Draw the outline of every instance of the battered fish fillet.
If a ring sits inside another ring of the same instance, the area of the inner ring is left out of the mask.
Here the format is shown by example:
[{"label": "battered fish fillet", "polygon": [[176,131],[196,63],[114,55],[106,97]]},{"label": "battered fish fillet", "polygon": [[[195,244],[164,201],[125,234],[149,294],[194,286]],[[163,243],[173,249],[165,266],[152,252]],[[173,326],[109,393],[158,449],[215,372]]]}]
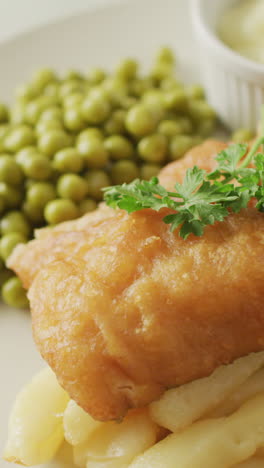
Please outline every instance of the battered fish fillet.
[{"label": "battered fish fillet", "polygon": [[[98,210],[76,221],[65,223],[52,230],[46,229],[38,232],[38,239],[16,249],[9,261],[9,266],[15,270],[29,289],[34,338],[41,353],[55,372],[61,384],[75,401],[96,419],[107,420],[122,418],[129,408],[143,406],[156,399],[167,389],[210,374],[216,367],[252,352],[264,349],[264,215],[251,207],[238,214],[232,214],[223,222],[206,228],[201,239],[192,235],[185,242],[176,231],[171,232],[161,218],[169,212],[140,211],[130,215],[121,210],[113,210],[103,205]],[[160,182],[170,188],[176,180],[181,181],[188,166],[198,165],[210,171],[215,165],[214,155],[226,145],[210,141],[192,150],[183,160],[171,164],[161,172]]]}]

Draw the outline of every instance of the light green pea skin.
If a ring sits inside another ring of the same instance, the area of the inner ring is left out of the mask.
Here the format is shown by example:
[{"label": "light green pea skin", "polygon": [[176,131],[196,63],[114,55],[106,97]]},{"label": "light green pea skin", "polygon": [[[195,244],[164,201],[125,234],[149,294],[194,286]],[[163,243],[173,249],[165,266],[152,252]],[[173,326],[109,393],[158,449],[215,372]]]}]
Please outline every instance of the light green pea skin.
[{"label": "light green pea skin", "polygon": [[81,108],[76,106],[77,107],[70,107],[64,111],[64,124],[65,128],[71,131],[77,132],[82,130],[86,125],[83,118],[81,110]]},{"label": "light green pea skin", "polygon": [[27,146],[19,151],[16,155],[13,156],[15,160],[19,165],[20,166],[22,166],[23,163],[26,158],[30,155],[30,156],[32,155],[41,154],[36,146]]},{"label": "light green pea skin", "polygon": [[88,183],[88,191],[87,195],[92,198],[98,201],[102,200],[103,196],[102,188],[106,187],[111,185],[111,181],[109,177],[104,171],[100,170],[89,170],[85,175],[85,177]]},{"label": "light green pea skin", "polygon": [[89,72],[88,78],[91,83],[94,84],[99,84],[103,82],[106,78],[107,77],[107,73],[101,68],[96,67],[92,69]]},{"label": "light green pea skin", "polygon": [[31,83],[27,83],[18,86],[15,91],[16,100],[25,104],[26,103],[36,98],[40,95],[41,91],[40,89]]},{"label": "light green pea skin", "polygon": [[50,130],[59,130],[63,131],[63,125],[62,121],[54,118],[55,119],[49,120],[42,120],[40,119],[36,125],[35,130],[36,133],[38,138],[39,138],[46,132]]},{"label": "light green pea skin", "polygon": [[30,221],[31,222],[33,226],[40,226],[44,224],[44,210],[34,203],[27,201],[25,201],[22,206],[23,212]]},{"label": "light green pea skin", "polygon": [[91,127],[80,132],[77,138],[76,144],[78,145],[79,142],[88,138],[88,139],[93,137],[99,139],[103,140],[104,136],[102,131],[99,128]]},{"label": "light green pea skin", "polygon": [[184,89],[184,85],[181,81],[177,80],[173,75],[167,77],[160,82],[160,88],[162,91],[166,91],[174,89]]},{"label": "light green pea skin", "polygon": [[45,110],[52,106],[56,105],[58,102],[57,98],[53,96],[48,96],[42,95],[40,96],[34,100],[29,102],[26,106],[25,111],[25,117],[28,123],[32,125],[36,124],[40,116],[43,112]]},{"label": "light green pea skin", "polygon": [[65,109],[72,108],[72,107],[77,108],[81,106],[84,100],[84,93],[80,92],[75,92],[70,94],[65,97],[63,101],[63,105]]},{"label": "light green pea skin", "polygon": [[211,135],[214,131],[216,126],[216,122],[215,119],[208,118],[208,119],[201,120],[199,124],[197,125],[196,130],[197,134],[203,138],[205,138]]},{"label": "light green pea skin", "polygon": [[177,121],[176,119],[177,124],[181,127],[181,133],[184,134],[188,135],[193,133],[194,131],[193,123],[192,122],[190,118],[186,117],[177,117]]},{"label": "light green pea skin", "polygon": [[136,105],[138,101],[135,97],[127,96],[125,96],[120,99],[120,101],[118,107],[120,106],[123,110],[127,110]]},{"label": "light green pea skin", "polygon": [[143,97],[148,90],[152,89],[154,85],[152,79],[148,77],[144,78],[136,78],[132,80],[129,84],[129,94],[137,98]]},{"label": "light green pea skin", "polygon": [[26,238],[30,237],[31,231],[31,227],[26,217],[19,211],[10,211],[9,213],[5,214],[2,218],[0,222],[0,226],[1,234],[4,235],[14,232],[17,232],[21,234]]},{"label": "light green pea skin", "polygon": [[16,127],[10,131],[7,135],[4,140],[4,143],[6,150],[12,152],[12,153],[17,152],[23,148],[32,144],[34,144],[35,140],[35,136],[34,132],[32,128],[26,125],[21,125],[17,127]]},{"label": "light green pea skin", "polygon": [[60,176],[57,183],[57,192],[61,198],[69,199],[74,201],[79,202],[84,199],[88,192],[88,185],[86,180],[80,176],[75,174],[65,174]]},{"label": "light green pea skin", "polygon": [[182,127],[177,121],[171,120],[163,120],[159,125],[157,131],[158,129],[158,133],[159,133],[167,137],[167,138],[171,138],[176,135],[182,133]]},{"label": "light green pea skin", "polygon": [[104,122],[109,116],[111,111],[111,106],[108,100],[97,97],[89,96],[83,101],[82,107],[82,115],[85,121],[93,125],[100,124]]},{"label": "light green pea skin", "polygon": [[161,63],[159,62],[166,63],[172,65],[176,64],[175,63],[175,55],[172,49],[168,47],[164,46],[158,50],[158,51],[155,58],[156,63]]},{"label": "light green pea skin", "polygon": [[190,148],[194,146],[194,142],[193,138],[187,135],[176,135],[172,140],[170,144],[170,159],[172,160],[176,160],[184,156],[184,155]]},{"label": "light green pea skin", "polygon": [[56,199],[51,201],[45,206],[44,215],[45,219],[48,224],[55,225],[59,223],[77,218],[80,214],[78,208],[75,203],[71,200],[67,199]]},{"label": "light green pea skin", "polygon": [[185,91],[184,91],[180,89],[174,89],[164,92],[163,96],[163,100],[165,108],[169,110],[180,111],[186,111],[188,106],[188,102],[187,97]]},{"label": "light green pea skin", "polygon": [[110,117],[105,123],[104,125],[104,129],[107,135],[120,134],[121,134],[125,133],[126,129],[125,127],[126,111],[122,109],[121,109],[114,111]]},{"label": "light green pea skin", "polygon": [[11,109],[10,114],[10,123],[14,125],[19,125],[24,124],[26,123],[25,112],[25,105],[22,103],[17,102]]},{"label": "light green pea skin", "polygon": [[11,128],[12,127],[8,124],[0,124],[0,139],[2,140],[7,134]]},{"label": "light green pea skin", "polygon": [[14,187],[4,182],[0,182],[0,209],[7,208],[15,208],[19,207],[21,203],[23,198],[23,194],[21,191]]},{"label": "light green pea skin", "polygon": [[0,124],[8,122],[9,116],[9,114],[7,106],[2,103],[0,103]]},{"label": "light green pea skin", "polygon": [[90,198],[85,198],[79,205],[80,216],[95,210],[97,208],[97,204],[94,200]]},{"label": "light green pea skin", "polygon": [[158,134],[154,134],[149,136],[144,137],[138,144],[138,152],[142,159],[147,162],[156,163],[161,163],[165,161],[167,156],[168,150],[168,144],[167,139],[164,135]]},{"label": "light green pea skin", "polygon": [[38,182],[31,185],[26,194],[26,201],[32,206],[34,205],[40,207],[38,208],[43,209],[46,204],[50,201],[56,198],[56,192],[55,188],[51,183],[45,182]]},{"label": "light green pea skin", "polygon": [[137,105],[131,108],[128,112],[126,118],[126,129],[134,136],[139,137],[147,135],[151,133],[155,130],[157,123],[155,118],[152,113],[145,105],[141,104],[137,104]]},{"label": "light green pea skin", "polygon": [[59,92],[59,96],[63,101],[66,96],[76,92],[82,92],[83,90],[83,85],[81,81],[77,79],[72,79],[64,82],[61,86]]},{"label": "light green pea skin", "polygon": [[115,160],[122,159],[128,159],[133,158],[135,152],[134,149],[133,144],[126,138],[120,135],[113,135],[105,139],[104,144],[105,147],[109,154],[111,159]]},{"label": "light green pea skin", "polygon": [[159,173],[161,169],[161,166],[157,164],[143,164],[140,169],[140,178],[145,180],[149,180],[153,177],[156,177]]},{"label": "light green pea skin", "polygon": [[88,137],[79,139],[77,143],[77,149],[83,160],[84,164],[88,168],[95,169],[99,169],[104,167],[108,164],[109,156],[107,149],[106,149],[102,140],[98,138],[92,136]]},{"label": "light green pea skin", "polygon": [[205,97],[205,93],[204,89],[201,85],[197,84],[195,84],[186,88],[186,92],[189,98],[192,99],[198,99],[198,100],[206,98]]},{"label": "light green pea skin", "polygon": [[170,63],[164,62],[159,62],[155,64],[151,70],[150,74],[151,78],[155,80],[158,84],[159,83],[165,79],[173,75],[173,68],[174,68]]},{"label": "light green pea skin", "polygon": [[249,141],[255,137],[255,134],[250,130],[246,128],[239,128],[239,129],[232,133],[231,140],[236,143],[241,143]]},{"label": "light green pea skin", "polygon": [[140,171],[138,167],[134,161],[128,160],[118,160],[112,167],[110,173],[113,184],[120,184],[132,182],[134,179],[139,177],[140,173]]},{"label": "light green pea skin", "polygon": [[115,72],[117,76],[123,80],[129,80],[133,79],[137,75],[138,69],[138,63],[136,60],[129,58],[122,60],[118,66]]},{"label": "light green pea skin", "polygon": [[23,173],[21,169],[13,157],[7,154],[4,154],[0,155],[0,181],[5,182],[8,184],[15,185],[20,185],[23,180]]},{"label": "light green pea skin", "polygon": [[211,106],[205,101],[201,99],[200,100],[196,99],[198,100],[190,100],[188,104],[188,111],[191,118],[197,123],[198,123],[203,119],[215,119],[216,115],[215,112]]},{"label": "light green pea skin", "polygon": [[70,146],[70,139],[68,135],[62,130],[56,129],[51,129],[41,135],[38,141],[38,147],[39,149],[42,153],[50,158],[53,157],[56,152],[68,146]]},{"label": "light green pea skin", "polygon": [[58,82],[52,82],[48,84],[47,84],[44,89],[43,91],[45,96],[50,96],[56,99],[57,100],[59,100],[59,92],[60,86]]},{"label": "light green pea skin", "polygon": [[14,249],[18,244],[27,242],[27,240],[25,236],[19,232],[11,232],[7,234],[6,234],[1,238],[0,243],[0,253],[1,257],[5,262],[11,254]]},{"label": "light green pea skin", "polygon": [[66,82],[69,80],[77,80],[82,82],[84,80],[84,76],[81,73],[74,69],[70,69],[65,73],[65,77],[64,78]]},{"label": "light green pea skin", "polygon": [[128,88],[126,82],[117,77],[108,77],[103,83],[101,87],[101,88],[104,93],[104,98],[108,100],[114,107],[117,106],[119,107],[122,101],[128,94]]},{"label": "light green pea skin", "polygon": [[54,105],[49,107],[42,112],[39,117],[39,121],[37,122],[53,121],[53,120],[62,122],[63,116],[63,112],[61,108],[57,106]]},{"label": "light green pea skin", "polygon": [[52,168],[50,160],[45,156],[39,153],[35,154],[29,154],[26,158],[25,156],[23,160],[20,164],[22,169],[25,176],[37,180],[47,180],[51,176],[52,172]]},{"label": "light green pea skin", "polygon": [[4,302],[11,307],[22,309],[20,308],[28,308],[29,306],[29,302],[27,298],[26,290],[23,287],[22,283],[20,279],[16,277],[12,277],[9,279],[3,284],[1,292],[2,292],[2,297]]},{"label": "light green pea skin", "polygon": [[79,173],[83,168],[84,162],[82,157],[78,152],[76,148],[66,148],[62,150],[61,150],[55,154],[53,161],[53,168],[54,168],[61,173],[68,173],[66,172]]},{"label": "light green pea skin", "polygon": [[41,68],[43,69],[36,70],[33,75],[31,81],[34,87],[35,86],[42,91],[44,87],[45,87],[50,83],[54,81],[56,81],[57,78],[53,70],[49,68]]}]

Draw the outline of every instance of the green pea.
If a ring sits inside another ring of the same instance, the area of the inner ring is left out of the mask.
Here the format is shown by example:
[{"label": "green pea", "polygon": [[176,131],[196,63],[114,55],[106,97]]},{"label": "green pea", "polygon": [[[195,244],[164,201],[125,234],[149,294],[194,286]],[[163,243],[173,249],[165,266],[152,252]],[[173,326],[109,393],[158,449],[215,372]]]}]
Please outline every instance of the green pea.
[{"label": "green pea", "polygon": [[88,77],[90,82],[93,84],[99,84],[103,82],[107,76],[106,72],[101,68],[92,68],[94,69],[90,70],[89,75]]},{"label": "green pea", "polygon": [[83,215],[87,213],[95,210],[97,206],[97,204],[94,200],[90,198],[87,198],[82,201],[81,202],[79,206],[80,214]]},{"label": "green pea", "polygon": [[76,143],[78,144],[79,142],[88,138],[88,139],[92,137],[103,140],[103,135],[102,131],[98,128],[96,128],[90,127],[92,128],[88,128],[80,132],[78,136],[77,141]]},{"label": "green pea", "polygon": [[74,148],[66,148],[62,150],[61,150],[55,154],[53,161],[53,167],[61,173],[65,173],[70,172],[77,173],[81,171],[83,167],[83,159],[76,149]]},{"label": "green pea", "polygon": [[167,156],[168,148],[167,138],[163,135],[159,134],[154,134],[149,136],[145,137],[139,142],[138,147],[138,151],[141,157],[145,161],[155,163],[160,163],[165,161]]},{"label": "green pea", "polygon": [[19,308],[28,308],[29,306],[29,302],[27,298],[26,290],[23,287],[22,283],[20,279],[16,277],[12,277],[6,281],[2,287],[2,297],[5,303],[10,306],[12,307]]},{"label": "green pea", "polygon": [[123,60],[118,66],[116,70],[116,75],[122,79],[126,80],[130,80],[134,78],[136,76],[138,69],[138,62],[133,59],[128,58],[128,59]]},{"label": "green pea", "polygon": [[22,169],[25,175],[30,178],[37,180],[46,180],[51,176],[52,172],[52,167],[51,163],[47,157],[41,154],[36,152],[35,154],[31,154],[24,158],[23,162],[21,164]]},{"label": "green pea", "polygon": [[39,117],[39,121],[43,121],[41,122],[54,120],[58,121],[62,121],[63,113],[61,108],[57,106],[53,105],[55,106],[51,106],[43,111],[40,115]]},{"label": "green pea", "polygon": [[180,124],[176,121],[170,120],[164,120],[159,124],[158,129],[158,133],[159,133],[167,137],[168,138],[170,138],[178,134],[182,133],[182,128]]},{"label": "green pea", "polygon": [[7,234],[6,234],[1,238],[0,243],[0,253],[1,257],[5,262],[16,246],[17,245],[21,243],[26,243],[27,240],[25,236],[19,232],[11,232]]},{"label": "green pea", "polygon": [[207,118],[208,119],[201,120],[197,126],[196,129],[197,134],[204,138],[209,136],[213,133],[215,129],[216,123],[215,119]]},{"label": "green pea", "polygon": [[77,141],[77,149],[83,160],[86,167],[95,169],[99,169],[105,166],[108,162],[108,152],[104,145],[103,141],[98,138],[90,136],[85,138],[83,137]]},{"label": "green pea", "polygon": [[157,62],[153,67],[150,74],[151,78],[155,80],[155,81],[159,83],[163,80],[170,76],[172,76],[173,72],[173,67],[170,63],[164,62]]},{"label": "green pea", "polygon": [[9,132],[4,141],[5,146],[8,151],[12,152],[16,152],[23,148],[32,144],[35,142],[35,137],[33,129],[26,125],[21,125]]},{"label": "green pea", "polygon": [[40,154],[36,146],[28,146],[17,152],[17,153],[14,157],[15,161],[21,166],[26,158],[29,156],[35,156],[36,154]]},{"label": "green pea", "polygon": [[100,170],[91,170],[86,173],[85,177],[88,183],[88,191],[87,195],[94,199],[98,201],[102,200],[103,196],[102,188],[111,185],[111,181],[109,177],[104,171]]},{"label": "green pea", "polygon": [[155,58],[155,61],[159,63],[160,62],[167,63],[171,65],[174,65],[175,63],[175,56],[171,48],[163,46],[158,51]]},{"label": "green pea", "polygon": [[82,91],[83,90],[83,86],[79,79],[72,79],[64,82],[61,86],[59,94],[61,99],[64,99],[66,96],[76,92]]},{"label": "green pea", "polygon": [[21,234],[26,238],[30,237],[31,232],[31,228],[29,223],[26,217],[19,211],[10,211],[9,213],[5,214],[2,218],[0,222],[0,226],[1,234],[4,235],[14,232],[17,232]]},{"label": "green pea", "polygon": [[185,135],[178,135],[173,138],[170,145],[170,158],[171,160],[175,160],[180,158],[194,145],[192,137]]},{"label": "green pea", "polygon": [[48,96],[42,95],[40,96],[34,100],[29,102],[26,107],[25,110],[25,115],[26,119],[29,124],[34,125],[36,124],[41,114],[42,114],[44,110],[49,108],[49,107],[57,104],[57,98],[53,96]]},{"label": "green pea", "polygon": [[56,80],[57,79],[55,74],[53,70],[49,68],[44,68],[37,70],[33,75],[32,79],[32,83],[41,90],[51,82]]},{"label": "green pea", "polygon": [[66,109],[68,108],[77,107],[75,106],[79,107],[82,105],[84,98],[84,93],[80,92],[81,91],[77,92],[76,90],[76,92],[69,94],[64,98],[63,103],[63,104]]},{"label": "green pea", "polygon": [[59,92],[60,86],[58,82],[52,82],[48,84],[47,84],[44,89],[43,91],[45,96],[50,96],[56,99],[57,100],[59,100]]},{"label": "green pea", "polygon": [[111,169],[111,178],[114,184],[119,184],[128,183],[132,181],[136,178],[139,177],[140,172],[138,167],[135,162],[134,162],[130,160],[121,160],[119,161],[118,161],[114,164],[113,165]]},{"label": "green pea", "polygon": [[72,200],[64,199],[56,199],[51,201],[45,206],[44,215],[46,222],[53,225],[66,221],[74,219],[79,216],[79,212],[78,208]]},{"label": "green pea", "polygon": [[250,130],[246,128],[240,128],[234,132],[233,133],[231,137],[232,141],[236,143],[241,143],[246,142],[254,138],[255,136],[255,134]]},{"label": "green pea", "polygon": [[0,182],[0,208],[3,212],[4,207],[12,208],[16,208],[20,206],[21,202],[22,202],[23,194],[20,190],[18,190],[14,187],[4,182]]},{"label": "green pea", "polygon": [[113,112],[109,119],[105,122],[104,127],[105,132],[109,135],[118,134],[122,134],[126,131],[125,127],[126,111],[121,109],[120,109]]},{"label": "green pea", "polygon": [[[2,288],[6,281],[13,277],[14,277],[14,273],[10,270],[6,268],[1,268],[0,275],[0,287]],[[1,264],[4,264],[4,262],[0,257]]]},{"label": "green pea", "polygon": [[10,125],[8,124],[0,124],[0,139],[3,139],[8,133],[10,129]]},{"label": "green pea", "polygon": [[61,121],[62,120],[55,119],[51,119],[53,120],[39,120],[37,124],[36,123],[35,131],[38,137],[38,139],[42,135],[48,131],[53,130],[59,130],[63,131],[63,125]]},{"label": "green pea", "polygon": [[102,123],[109,117],[111,110],[110,103],[106,100],[102,98],[93,96],[88,96],[84,101],[82,105],[82,113],[83,117],[88,123],[93,124],[98,124]]},{"label": "green pea", "polygon": [[177,124],[181,127],[181,133],[184,134],[188,134],[186,135],[192,134],[194,130],[192,122],[190,118],[186,117],[177,117],[177,121],[176,119]]},{"label": "green pea", "polygon": [[169,76],[165,78],[160,82],[160,89],[165,91],[175,89],[184,89],[184,87],[183,83],[176,79],[175,78],[174,76]]},{"label": "green pea", "polygon": [[215,116],[215,112],[209,104],[205,101],[200,99],[201,100],[190,100],[188,104],[188,110],[191,118],[197,123],[198,123],[203,119],[214,119],[216,115]]},{"label": "green pea", "polygon": [[104,99],[108,99],[112,104],[113,105],[119,105],[123,98],[128,95],[128,90],[126,82],[118,77],[108,77],[104,82],[101,88],[102,88]]},{"label": "green pea", "polygon": [[126,118],[126,127],[129,132],[133,135],[138,137],[147,135],[151,133],[155,130],[156,124],[156,120],[151,112],[145,105],[141,104],[137,104],[137,105],[131,108],[128,112]]},{"label": "green pea", "polygon": [[189,86],[186,91],[187,91],[187,94],[190,99],[203,99],[205,98],[205,94],[204,89],[203,87],[197,84],[196,84]]},{"label": "green pea", "polygon": [[69,69],[66,73],[65,76],[65,80],[74,80],[83,81],[84,79],[83,75],[79,72],[73,69]]},{"label": "green pea", "polygon": [[13,107],[10,112],[10,123],[17,125],[25,124],[26,122],[25,112],[25,108],[24,104],[20,103],[16,103]]},{"label": "green pea", "polygon": [[88,185],[86,180],[78,175],[74,174],[65,174],[60,176],[57,183],[57,191],[60,197],[63,198],[70,199],[74,201],[79,202],[84,199],[88,192]]},{"label": "green pea", "polygon": [[122,107],[123,110],[127,110],[131,108],[136,105],[138,101],[137,100],[135,97],[129,96],[123,96],[118,102],[118,106]]},{"label": "green pea", "polygon": [[25,103],[30,101],[34,99],[39,96],[41,90],[31,83],[27,83],[29,84],[23,84],[17,87],[15,91],[15,94],[18,101]]},{"label": "green pea", "polygon": [[34,226],[39,226],[43,224],[44,224],[44,212],[43,208],[40,208],[40,206],[28,201],[27,201],[23,203],[22,209],[26,216]]},{"label": "green pea", "polygon": [[1,124],[4,123],[8,122],[9,116],[9,114],[7,106],[1,103],[0,104],[0,122]]},{"label": "green pea", "polygon": [[81,109],[77,107],[71,107],[67,109],[66,109],[64,113],[64,124],[66,128],[67,129],[71,131],[76,131],[76,132],[81,130],[85,127],[85,123],[82,116]]},{"label": "green pea", "polygon": [[105,147],[109,153],[110,157],[115,160],[120,159],[129,159],[133,157],[134,153],[134,148],[132,143],[126,138],[122,136],[118,135],[114,135],[107,138],[104,143]]},{"label": "green pea", "polygon": [[5,182],[8,184],[14,185],[18,185],[22,182],[23,178],[23,174],[20,167],[19,166],[13,157],[7,154],[4,154],[0,155],[0,181]]},{"label": "green pea", "polygon": [[56,191],[54,187],[51,183],[45,182],[38,182],[31,185],[26,194],[26,199],[31,205],[35,205],[41,208],[45,208],[43,207],[50,201],[56,198]]},{"label": "green pea", "polygon": [[51,129],[45,133],[40,136],[38,143],[39,150],[47,156],[52,158],[54,154],[60,150],[65,148],[70,145],[70,139],[68,135],[63,131],[58,129]]},{"label": "green pea", "polygon": [[179,89],[173,89],[168,91],[164,92],[163,99],[164,105],[166,109],[178,111],[184,111],[187,109],[188,103],[187,97],[185,92],[183,90]]},{"label": "green pea", "polygon": [[145,180],[149,180],[153,177],[157,176],[159,173],[161,169],[161,166],[157,164],[143,164],[140,169],[140,178]]}]

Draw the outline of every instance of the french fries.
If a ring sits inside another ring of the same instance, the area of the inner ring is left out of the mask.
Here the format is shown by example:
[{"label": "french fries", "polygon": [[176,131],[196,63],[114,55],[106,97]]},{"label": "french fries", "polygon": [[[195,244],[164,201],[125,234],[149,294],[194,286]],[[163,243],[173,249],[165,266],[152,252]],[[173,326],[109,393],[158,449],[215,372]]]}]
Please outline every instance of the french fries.
[{"label": "french fries", "polygon": [[242,463],[236,465],[231,468],[263,468],[264,466],[264,458],[261,458],[256,456],[249,459]]},{"label": "french fries", "polygon": [[9,461],[22,464],[29,466],[40,464],[51,460],[55,455],[58,449],[63,441],[64,435],[62,420],[63,413],[69,400],[68,396],[58,383],[54,373],[48,368],[46,368],[38,373],[33,379],[18,395],[10,417],[7,444],[4,453],[4,458]]},{"label": "french fries", "polygon": [[129,468],[173,468],[177,467],[184,468],[228,468],[253,456],[258,447],[263,446],[264,442],[264,393],[258,395],[246,403],[236,412],[227,418],[223,418],[199,421],[189,427],[180,433],[170,435],[166,438],[146,451],[145,454],[141,455],[131,464]]},{"label": "french fries", "polygon": [[180,431],[212,410],[228,397],[237,388],[264,364],[264,352],[259,353],[251,354],[246,357],[238,359],[233,363],[229,365],[219,367],[208,377],[200,379],[174,389],[169,390],[162,396],[160,400],[151,404],[150,409],[151,416],[156,423],[174,432]]},{"label": "french fries", "polygon": [[96,421],[87,413],[81,408],[72,400],[70,400],[63,415],[64,436],[67,441],[72,445],[76,445],[81,444],[87,440],[91,433],[103,423]]}]

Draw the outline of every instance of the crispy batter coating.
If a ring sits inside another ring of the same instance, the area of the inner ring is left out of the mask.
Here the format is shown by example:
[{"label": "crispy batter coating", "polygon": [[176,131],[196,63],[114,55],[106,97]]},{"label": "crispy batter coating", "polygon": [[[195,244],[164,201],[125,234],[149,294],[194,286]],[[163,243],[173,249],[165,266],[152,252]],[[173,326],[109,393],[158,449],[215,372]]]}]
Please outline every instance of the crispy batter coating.
[{"label": "crispy batter coating", "polygon": [[[130,215],[121,210],[113,210],[102,205],[98,211],[87,215],[79,220],[65,223],[53,230],[39,231],[38,239],[16,249],[8,264],[18,273],[29,290],[35,341],[42,355],[57,374],[60,382],[74,400],[96,419],[105,420],[121,418],[129,408],[145,405],[157,398],[168,388],[208,375],[218,366],[252,352],[264,349],[264,290],[263,286],[264,268],[264,215],[251,207],[238,214],[232,214],[223,222],[206,228],[202,238],[191,236],[185,241],[178,236],[178,232],[171,233],[161,219],[168,211],[157,213],[147,209]],[[215,163],[213,155],[223,148],[224,144],[211,141],[189,152],[185,159],[171,164],[161,172],[160,180],[170,188],[176,180],[181,181],[187,167],[196,164],[208,170],[212,169]]]}]

